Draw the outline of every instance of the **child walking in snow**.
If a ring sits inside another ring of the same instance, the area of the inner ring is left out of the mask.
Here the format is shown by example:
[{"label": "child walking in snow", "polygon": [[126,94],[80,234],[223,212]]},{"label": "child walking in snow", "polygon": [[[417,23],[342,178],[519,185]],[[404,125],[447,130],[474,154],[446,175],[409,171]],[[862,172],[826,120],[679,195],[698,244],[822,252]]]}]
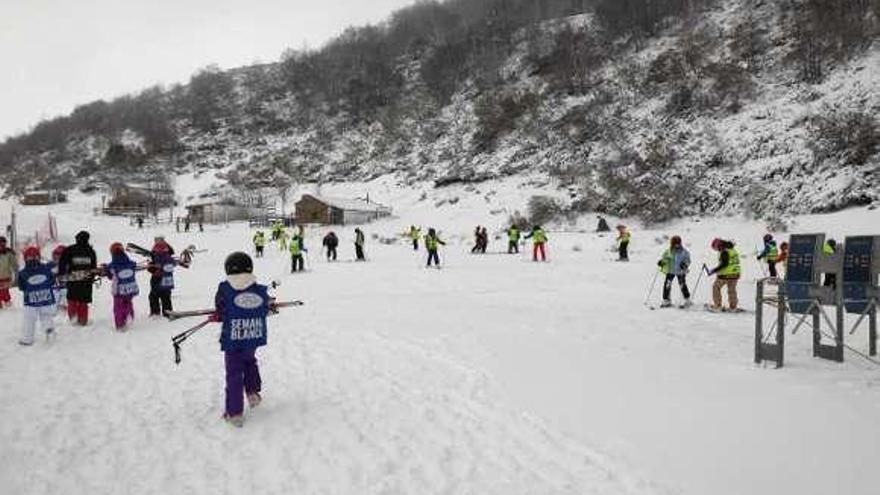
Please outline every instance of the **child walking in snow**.
[{"label": "child walking in snow", "polygon": [[175,251],[161,236],[156,238],[151,254],[151,260],[148,270],[151,274],[149,300],[151,316],[165,315],[173,309],[171,295],[174,288],[174,270],[177,263],[173,256]]},{"label": "child walking in snow", "polygon": [[23,294],[24,304],[22,334],[19,344],[30,347],[34,342],[34,336],[37,324],[41,324],[48,338],[54,331],[54,316],[57,310],[54,290],[55,278],[49,263],[41,263],[41,255],[38,247],[32,246],[25,249],[24,254],[25,266],[17,275],[18,287]]},{"label": "child walking in snow", "polygon": [[739,252],[734,248],[735,244],[731,241],[727,241],[717,238],[712,241],[711,248],[719,253],[719,262],[717,266],[708,272],[709,276],[716,275],[716,280],[712,287],[712,296],[713,302],[709,309],[715,311],[725,311],[722,305],[722,288],[727,287],[729,311],[738,311],[738,303],[737,284],[742,272]]},{"label": "child walking in snow", "polygon": [[763,259],[767,262],[770,277],[777,278],[777,270],[776,266],[779,256],[779,251],[777,247],[776,242],[771,234],[766,234],[763,238],[764,246],[762,252],[758,254],[757,258],[759,261]]},{"label": "child walking in snow", "polygon": [[117,242],[110,246],[111,261],[106,267],[106,276],[112,280],[111,293],[113,297],[113,311],[116,330],[123,330],[134,318],[133,298],[139,294],[139,289],[136,278],[137,264],[128,257],[125,252],[124,247],[121,243]]},{"label": "child walking in snow", "polygon": [[11,305],[11,301],[10,288],[15,286],[15,276],[18,270],[18,262],[16,253],[11,249],[7,247],[7,239],[0,235],[0,310]]},{"label": "child walking in snow", "polygon": [[67,294],[66,284],[58,280],[59,268],[59,264],[65,250],[65,246],[61,245],[57,245],[52,252],[52,261],[50,264],[53,274],[55,277],[55,283],[53,290],[56,301],[56,308],[60,311],[67,311],[67,306],[66,302]]},{"label": "child walking in snow", "polygon": [[629,262],[628,253],[628,249],[631,239],[631,233],[625,225],[620,224],[616,226],[618,233],[617,241],[618,243],[618,254],[619,256],[618,261],[625,262]]},{"label": "child walking in snow", "polygon": [[253,273],[253,262],[247,254],[240,252],[229,254],[225,262],[226,281],[220,283],[215,296],[215,314],[211,317],[212,321],[222,322],[220,344],[225,356],[226,393],[224,419],[238,428],[244,425],[244,395],[252,409],[261,403],[261,378],[255,354],[258,348],[267,344],[267,317],[270,310],[270,299],[267,286],[258,284]]},{"label": "child walking in snow", "polygon": [[670,247],[663,254],[661,258],[658,262],[658,265],[665,278],[663,289],[663,300],[661,307],[668,307],[672,306],[671,297],[672,282],[677,278],[684,301],[680,307],[685,308],[691,306],[690,292],[687,286],[686,278],[691,260],[690,253],[683,246],[680,236],[675,235],[670,239]]}]

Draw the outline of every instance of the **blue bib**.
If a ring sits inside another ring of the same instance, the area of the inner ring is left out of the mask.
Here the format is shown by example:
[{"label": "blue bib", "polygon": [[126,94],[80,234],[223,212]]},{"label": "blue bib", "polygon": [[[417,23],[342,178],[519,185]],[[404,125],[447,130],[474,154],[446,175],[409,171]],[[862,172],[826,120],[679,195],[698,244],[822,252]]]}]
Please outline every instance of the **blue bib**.
[{"label": "blue bib", "polygon": [[160,271],[159,276],[161,277],[160,286],[163,289],[170,290],[174,288],[174,276],[173,274],[176,263],[171,255],[160,255],[155,257],[155,262],[158,266]]},{"label": "blue bib", "polygon": [[56,303],[54,292],[55,278],[52,272],[52,268],[47,264],[41,264],[34,267],[27,266],[19,272],[18,277],[19,286],[24,295],[24,302],[25,306],[38,307],[50,306]]},{"label": "blue bib", "polygon": [[128,296],[133,297],[139,295],[139,288],[136,279],[136,262],[129,260],[125,261],[113,261],[108,265],[108,269],[112,275],[114,280],[113,291],[113,295],[118,296]]},{"label": "blue bib", "polygon": [[268,289],[265,285],[254,284],[242,291],[235,290],[228,282],[224,282],[219,285],[218,290],[222,299],[223,309],[222,319],[223,323],[220,341],[222,351],[235,351],[256,348],[267,344],[267,325],[266,320],[269,310],[269,300]]}]

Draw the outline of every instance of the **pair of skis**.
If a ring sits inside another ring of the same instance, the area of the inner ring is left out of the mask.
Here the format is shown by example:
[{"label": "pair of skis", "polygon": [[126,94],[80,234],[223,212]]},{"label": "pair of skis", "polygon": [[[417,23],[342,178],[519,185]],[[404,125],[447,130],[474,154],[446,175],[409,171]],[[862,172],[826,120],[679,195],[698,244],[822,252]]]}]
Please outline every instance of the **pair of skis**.
[{"label": "pair of skis", "polygon": [[[174,257],[174,259],[178,264],[184,268],[190,268],[195,253],[205,252],[207,250],[198,250],[195,245],[190,245],[182,251],[179,256]],[[126,243],[126,251],[145,257],[152,257],[152,251],[134,243]]]},{"label": "pair of skis", "polygon": [[[56,282],[60,283],[87,281],[92,281],[99,278],[109,276],[108,268],[106,264],[100,264],[97,268],[88,270],[79,270],[71,272],[67,274],[56,276]],[[149,265],[145,263],[135,265],[135,271],[142,271],[147,269]]]},{"label": "pair of skis", "polygon": [[[180,347],[182,343],[199,330],[213,322],[213,319],[208,319],[195,326],[171,338],[174,351],[174,358],[175,364],[180,364],[181,360],[181,354]],[[200,316],[208,316],[216,313],[216,309],[207,309],[203,310],[199,310],[175,312],[171,312],[165,313],[170,322],[179,319]],[[287,302],[277,302],[273,300],[270,304],[270,312],[277,314],[279,309],[287,307],[301,306],[305,303],[299,300]]]}]

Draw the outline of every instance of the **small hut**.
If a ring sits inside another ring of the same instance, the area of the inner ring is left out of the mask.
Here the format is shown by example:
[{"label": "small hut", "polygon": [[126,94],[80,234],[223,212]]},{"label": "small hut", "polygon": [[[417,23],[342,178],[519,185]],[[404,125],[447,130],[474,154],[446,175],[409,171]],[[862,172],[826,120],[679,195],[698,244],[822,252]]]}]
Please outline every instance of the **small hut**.
[{"label": "small hut", "polygon": [[296,204],[295,220],[299,224],[312,223],[338,225],[361,224],[376,220],[391,215],[391,208],[363,199],[356,199],[350,200],[325,198],[305,193]]}]

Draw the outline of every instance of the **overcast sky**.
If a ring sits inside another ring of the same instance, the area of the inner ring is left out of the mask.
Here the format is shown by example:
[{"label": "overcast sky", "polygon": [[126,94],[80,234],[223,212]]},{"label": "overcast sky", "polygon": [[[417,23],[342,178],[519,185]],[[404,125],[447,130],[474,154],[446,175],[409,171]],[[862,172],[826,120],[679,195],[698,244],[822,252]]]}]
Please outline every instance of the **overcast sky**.
[{"label": "overcast sky", "polygon": [[77,105],[98,99],[109,99],[159,83],[185,82],[196,69],[215,63],[225,69],[257,62],[277,61],[285,48],[317,47],[349,26],[382,21],[397,8],[410,4],[415,0],[249,0],[0,0],[0,141],[13,134],[28,130],[41,119],[68,113]]}]

